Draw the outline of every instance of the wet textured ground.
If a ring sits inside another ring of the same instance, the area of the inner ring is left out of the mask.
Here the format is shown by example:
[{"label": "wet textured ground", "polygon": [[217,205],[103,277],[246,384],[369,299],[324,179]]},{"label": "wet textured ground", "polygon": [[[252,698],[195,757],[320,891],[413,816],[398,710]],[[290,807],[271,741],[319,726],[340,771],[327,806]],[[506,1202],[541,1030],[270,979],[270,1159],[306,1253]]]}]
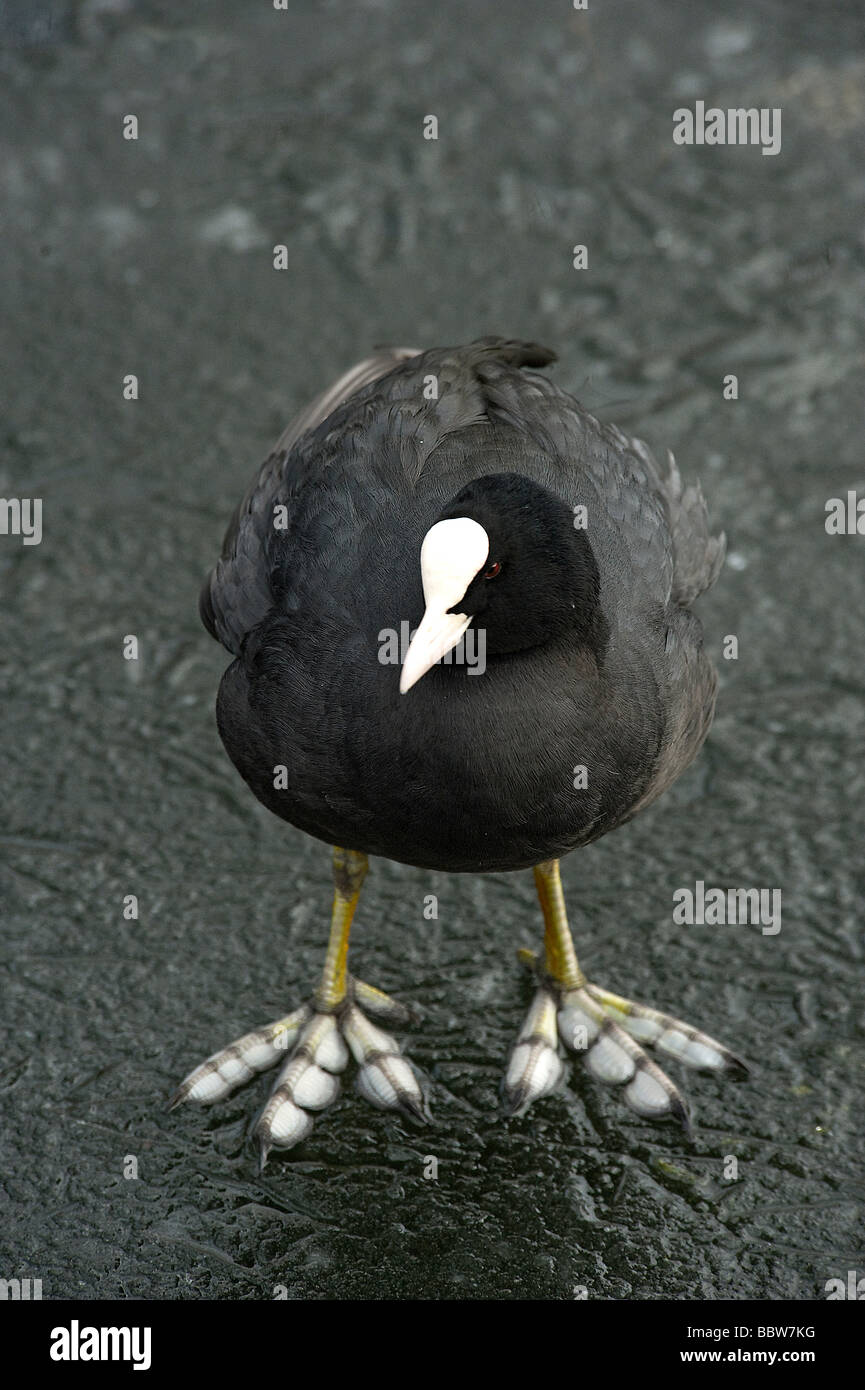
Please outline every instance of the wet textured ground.
[{"label": "wet textured ground", "polygon": [[[42,545],[1,535],[3,746],[1,861],[4,1004],[1,1275],[42,1277],[44,1296],[222,1297],[405,1298],[630,1298],[822,1298],[825,1280],[865,1266],[862,1226],[862,908],[865,538],[826,535],[825,500],[865,486],[862,443],[864,42],[859,4],[592,4],[590,18],[562,5],[377,2],[307,6],[101,3],[5,6],[2,96],[4,411],[0,494],[44,498]],[[701,609],[712,651],[734,633],[740,654],[723,666],[718,719],[701,760],[655,808],[563,866],[583,963],[598,982],[676,1011],[720,1036],[755,1064],[747,1085],[683,1077],[698,1118],[696,1141],[640,1120],[575,1068],[568,1090],[512,1122],[497,1114],[497,1083],[528,994],[513,953],[539,936],[531,875],[451,879],[375,862],[354,933],[357,972],[421,1006],[425,1019],[408,1048],[431,1078],[436,1127],[420,1133],[348,1096],[299,1151],[258,1175],[247,1127],[269,1089],[266,1077],[214,1111],[164,1112],[172,1086],[205,1053],[300,1001],[319,971],[331,890],[328,852],[256,805],[221,751],[211,711],[225,656],[197,623],[197,588],[246,479],[295,409],[375,342],[455,343],[492,331],[534,337],[560,350],[556,377],[599,414],[675,450],[684,471],[701,476],[731,559]],[[783,108],[783,149],[674,147],[672,110],[695,102]],[[695,882],[782,890],[783,930],[674,926],[672,893]],[[273,243],[289,245],[289,269],[271,269]],[[139,662],[122,660],[124,635],[140,638]],[[139,116],[138,142],[120,138],[126,113]],[[722,400],[724,374],[739,376],[739,400]],[[121,399],[126,374],[139,376],[140,400]],[[426,893],[439,894],[439,921],[423,920]],[[422,139],[424,115],[438,115],[439,141]],[[140,920],[123,920],[126,894],[139,895]],[[571,267],[575,243],[588,245],[589,269]],[[424,1179],[424,1155],[438,1158],[438,1180]]]}]

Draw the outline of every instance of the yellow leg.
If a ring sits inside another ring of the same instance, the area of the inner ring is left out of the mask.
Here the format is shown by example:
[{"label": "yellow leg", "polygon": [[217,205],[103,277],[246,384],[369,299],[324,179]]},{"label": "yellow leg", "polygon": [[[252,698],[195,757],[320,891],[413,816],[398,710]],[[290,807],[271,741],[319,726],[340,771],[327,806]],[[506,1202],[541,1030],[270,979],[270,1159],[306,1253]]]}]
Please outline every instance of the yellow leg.
[{"label": "yellow leg", "polygon": [[313,999],[274,1024],[251,1031],[205,1060],[186,1077],[173,1098],[173,1105],[185,1100],[219,1101],[256,1074],[280,1063],[276,1084],[254,1130],[261,1143],[262,1167],[271,1148],[289,1149],[302,1142],[313,1129],[313,1117],[333,1103],[340,1089],[340,1076],[352,1056],[358,1067],[357,1087],[365,1098],[383,1110],[399,1110],[423,1122],[430,1118],[425,1093],[410,1063],[403,1057],[396,1042],[366,1016],[399,1027],[411,1020],[411,1011],[382,992],[348,974],[347,959],[351,925],[368,868],[367,855],[334,846],[333,853],[334,898],[329,941],[321,980]]},{"label": "yellow leg", "polygon": [[579,966],[572,937],[568,923],[559,870],[559,861],[554,859],[538,865],[534,870],[535,881],[545,923],[545,966],[547,973],[565,989],[575,989],[585,985],[586,978]]},{"label": "yellow leg", "polygon": [[324,1012],[333,1010],[346,997],[347,959],[350,930],[364,880],[368,871],[367,855],[334,846],[333,855],[333,869],[335,888],[330,935],[325,963],[320,984],[315,996],[315,1005]]}]

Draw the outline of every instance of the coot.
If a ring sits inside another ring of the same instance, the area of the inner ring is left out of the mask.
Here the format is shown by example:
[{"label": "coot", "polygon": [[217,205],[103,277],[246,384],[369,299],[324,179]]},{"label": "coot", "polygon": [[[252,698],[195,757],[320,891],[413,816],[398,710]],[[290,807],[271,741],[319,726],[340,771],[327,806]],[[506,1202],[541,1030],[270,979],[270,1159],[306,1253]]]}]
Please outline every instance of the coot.
[{"label": "coot", "polygon": [[256,1130],[263,1151],[294,1146],[311,1131],[313,1113],[332,1103],[351,1053],[358,1066],[358,1088],[375,1105],[428,1119],[426,1090],[386,1028],[406,1025],[410,1011],[347,971],[348,936],[370,854],[454,873],[533,869],[545,925],[544,954],[521,953],[537,976],[535,997],[510,1057],[502,1092],[507,1110],[517,1114],[559,1085],[565,1048],[580,1053],[594,1077],[622,1087],[626,1102],[642,1116],[689,1118],[682,1097],[643,1046],[697,1068],[741,1073],[744,1064],[718,1043],[678,1020],[591,984],[577,963],[557,868],[560,857],[612,830],[654,800],[695,758],[712,720],[717,681],[689,604],[716,579],[724,557],[724,537],[711,537],[700,488],[683,488],[673,457],[661,470],[644,444],[597,420],[540,372],[556,355],[533,343],[486,337],[458,349],[379,351],[343,376],[291,423],[238,507],[200,599],[203,623],[235,658],[220,683],[216,718],[228,754],[256,796],[274,813],[333,848],[335,895],[324,973],[311,1001],[213,1055],[187,1077],[172,1100],[215,1101],[277,1061],[285,1063]]}]

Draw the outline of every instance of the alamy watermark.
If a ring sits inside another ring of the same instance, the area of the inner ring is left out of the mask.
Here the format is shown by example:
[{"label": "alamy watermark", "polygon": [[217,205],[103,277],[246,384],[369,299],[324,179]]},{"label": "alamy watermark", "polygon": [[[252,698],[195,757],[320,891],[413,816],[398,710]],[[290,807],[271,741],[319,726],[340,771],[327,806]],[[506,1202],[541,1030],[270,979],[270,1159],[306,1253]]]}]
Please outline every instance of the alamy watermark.
[{"label": "alamy watermark", "polygon": [[16,1277],[10,1279],[0,1278],[0,1301],[37,1301],[42,1299],[42,1278],[20,1278]]},{"label": "alamy watermark", "polygon": [[859,497],[855,489],[847,489],[846,498],[832,497],[825,504],[826,519],[824,525],[828,535],[865,535],[865,496]]},{"label": "alamy watermark", "polygon": [[688,108],[677,108],[673,114],[673,142],[680,145],[759,145],[763,156],[776,156],[781,150],[781,108],[707,108],[705,101],[697,100],[693,112]]},{"label": "alamy watermark", "polygon": [[152,1331],[150,1327],[83,1326],[74,1318],[68,1327],[60,1325],[52,1329],[49,1356],[53,1361],[120,1361],[131,1362],[134,1370],[148,1370],[151,1365],[151,1343]]},{"label": "alamy watermark", "polygon": [[846,1280],[839,1277],[830,1278],[824,1285],[827,1301],[847,1300],[852,1301],[865,1301],[865,1278],[859,1278],[857,1270],[848,1270]]},{"label": "alamy watermark", "polygon": [[42,538],[42,500],[38,498],[0,498],[0,535],[12,535],[21,537],[23,545],[38,545]]},{"label": "alamy watermark", "polygon": [[[480,675],[486,671],[486,630],[481,628],[469,628],[456,645],[443,655],[437,664],[452,665],[466,665],[469,675]],[[399,632],[391,628],[382,629],[378,634],[378,661],[382,664],[402,665],[415,633],[406,619],[400,625]]]},{"label": "alamy watermark", "polygon": [[704,881],[697,880],[693,889],[685,888],[676,889],[673,894],[673,922],[678,925],[760,925],[764,935],[775,935],[781,930],[781,889],[775,889],[706,887]]}]

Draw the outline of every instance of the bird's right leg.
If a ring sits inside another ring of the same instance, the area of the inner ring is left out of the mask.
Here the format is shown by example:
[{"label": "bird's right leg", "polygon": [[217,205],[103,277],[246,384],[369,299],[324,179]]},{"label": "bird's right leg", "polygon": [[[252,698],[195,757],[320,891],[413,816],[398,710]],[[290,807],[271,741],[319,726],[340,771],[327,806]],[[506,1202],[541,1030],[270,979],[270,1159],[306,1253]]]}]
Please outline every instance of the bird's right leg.
[{"label": "bird's right leg", "polygon": [[331,1106],[340,1091],[339,1077],[352,1054],[358,1065],[358,1089],[378,1108],[401,1110],[419,1119],[429,1119],[425,1097],[414,1073],[395,1041],[370,1019],[404,1027],[413,1018],[408,1008],[347,973],[347,958],[350,929],[368,867],[367,855],[334,847],[333,864],[335,890],[329,942],[320,984],[312,1000],[274,1023],[250,1032],[209,1058],[186,1077],[171,1100],[171,1108],[187,1100],[209,1103],[224,1098],[240,1085],[284,1059],[272,1093],[255,1129],[261,1145],[262,1167],[271,1148],[289,1149],[306,1137],[313,1127],[312,1113]]}]

